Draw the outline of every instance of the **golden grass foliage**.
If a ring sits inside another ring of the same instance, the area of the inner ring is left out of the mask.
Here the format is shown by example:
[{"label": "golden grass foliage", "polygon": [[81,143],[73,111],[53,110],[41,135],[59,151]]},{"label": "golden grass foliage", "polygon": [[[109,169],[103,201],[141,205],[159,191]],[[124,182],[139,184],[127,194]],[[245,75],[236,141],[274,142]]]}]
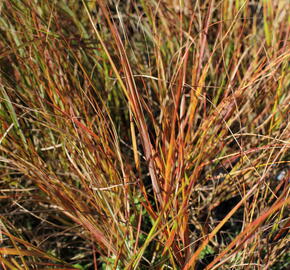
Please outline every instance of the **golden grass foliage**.
[{"label": "golden grass foliage", "polygon": [[289,41],[290,29],[289,4],[287,0],[273,0],[135,1],[1,0],[0,5],[0,176],[0,268],[5,269],[286,269],[289,265],[286,237],[289,229],[290,137],[289,115],[290,102]]}]

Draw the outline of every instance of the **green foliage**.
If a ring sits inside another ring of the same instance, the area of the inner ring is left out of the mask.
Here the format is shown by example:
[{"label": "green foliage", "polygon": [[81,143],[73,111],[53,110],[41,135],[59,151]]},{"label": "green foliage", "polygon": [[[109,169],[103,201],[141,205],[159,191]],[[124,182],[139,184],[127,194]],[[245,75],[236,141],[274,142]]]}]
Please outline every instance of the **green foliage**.
[{"label": "green foliage", "polygon": [[289,35],[288,0],[226,1],[118,1],[67,1],[2,0],[0,4],[0,213],[0,269],[228,269],[240,266],[256,269],[281,269],[287,266],[287,235],[289,228],[289,112],[290,108]]}]

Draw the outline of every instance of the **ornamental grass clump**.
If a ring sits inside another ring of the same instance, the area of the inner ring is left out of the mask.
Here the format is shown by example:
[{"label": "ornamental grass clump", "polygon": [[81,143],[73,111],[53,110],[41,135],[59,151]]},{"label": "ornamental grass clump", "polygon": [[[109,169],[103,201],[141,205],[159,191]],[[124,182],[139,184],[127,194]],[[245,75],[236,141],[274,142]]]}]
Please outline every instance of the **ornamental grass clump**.
[{"label": "ornamental grass clump", "polygon": [[287,250],[287,235],[289,228],[290,131],[289,120],[290,97],[289,46],[289,5],[287,0],[247,1],[121,1],[60,1],[4,0],[0,3],[0,169],[0,269],[6,269],[271,269],[285,269],[290,266]]}]

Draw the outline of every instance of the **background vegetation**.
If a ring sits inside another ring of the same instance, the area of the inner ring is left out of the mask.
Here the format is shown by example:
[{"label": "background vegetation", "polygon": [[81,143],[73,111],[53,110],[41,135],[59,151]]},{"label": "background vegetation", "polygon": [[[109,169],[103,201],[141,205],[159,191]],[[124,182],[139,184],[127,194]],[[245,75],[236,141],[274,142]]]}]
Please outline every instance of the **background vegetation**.
[{"label": "background vegetation", "polygon": [[135,1],[1,0],[0,5],[0,117],[1,121],[0,134],[0,269],[270,269],[286,269],[289,264],[287,249],[287,235],[289,228],[290,129],[289,124],[290,90],[289,51],[290,12],[288,0],[273,0]]}]

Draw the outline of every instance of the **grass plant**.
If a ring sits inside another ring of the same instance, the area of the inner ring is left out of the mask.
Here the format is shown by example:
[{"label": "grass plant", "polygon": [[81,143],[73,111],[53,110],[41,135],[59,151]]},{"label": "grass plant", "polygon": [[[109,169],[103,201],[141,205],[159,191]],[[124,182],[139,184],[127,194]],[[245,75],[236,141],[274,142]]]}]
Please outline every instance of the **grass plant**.
[{"label": "grass plant", "polygon": [[1,0],[0,5],[0,217],[0,268],[5,270],[36,269],[252,269],[286,269],[289,265],[287,234],[289,230],[290,136],[290,80],[289,63],[290,7],[287,0],[273,0],[135,1]]}]

